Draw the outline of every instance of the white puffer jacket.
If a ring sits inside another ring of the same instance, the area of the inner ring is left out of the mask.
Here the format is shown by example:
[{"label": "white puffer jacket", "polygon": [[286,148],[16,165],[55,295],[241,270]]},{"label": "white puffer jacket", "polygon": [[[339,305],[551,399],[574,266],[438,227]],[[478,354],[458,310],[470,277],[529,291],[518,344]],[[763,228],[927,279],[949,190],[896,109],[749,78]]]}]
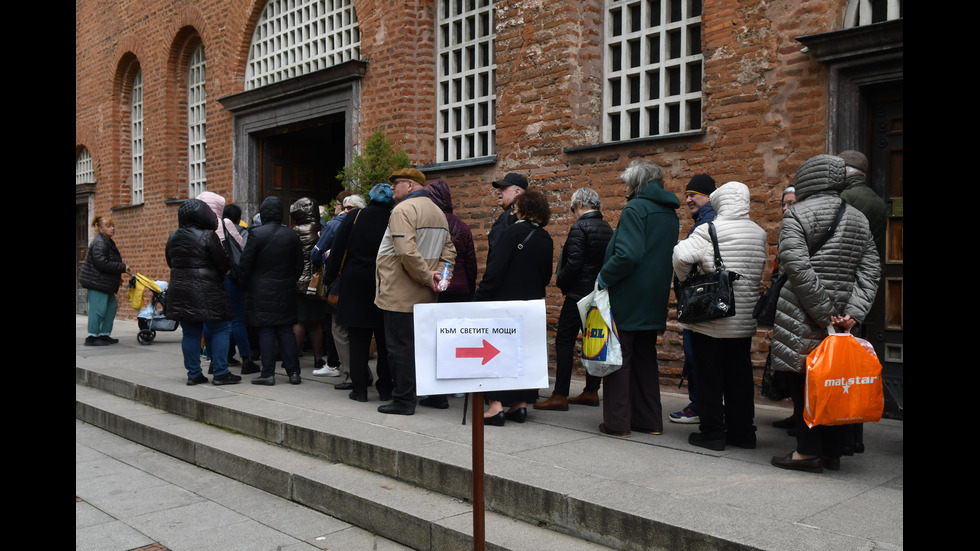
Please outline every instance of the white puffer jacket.
[{"label": "white puffer jacket", "polygon": [[[692,324],[681,324],[684,328],[715,338],[740,338],[754,336],[758,324],[751,314],[758,299],[761,278],[766,259],[766,232],[749,218],[749,188],[743,183],[732,181],[721,186],[710,195],[710,201],[717,214],[713,222],[717,235],[722,261],[727,270],[735,272],[743,276],[734,283],[736,315],[729,317]],[[692,266],[698,265],[701,272],[709,272],[715,270],[714,251],[707,224],[702,224],[686,239],[678,243],[673,249],[673,265],[676,276],[682,281],[689,277]]]}]

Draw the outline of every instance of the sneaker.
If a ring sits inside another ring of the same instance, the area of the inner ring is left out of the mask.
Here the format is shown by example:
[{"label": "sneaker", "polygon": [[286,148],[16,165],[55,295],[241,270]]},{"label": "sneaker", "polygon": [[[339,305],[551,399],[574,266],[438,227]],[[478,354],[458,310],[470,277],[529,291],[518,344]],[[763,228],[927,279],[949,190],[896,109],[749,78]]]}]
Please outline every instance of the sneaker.
[{"label": "sneaker", "polygon": [[187,382],[186,381],[187,386],[194,386],[198,384],[204,384],[208,382],[207,377],[202,374],[200,374],[194,378],[188,377]]},{"label": "sneaker", "polygon": [[314,376],[331,377],[339,377],[341,374],[341,370],[333,368],[327,365],[324,365],[318,369],[313,370],[312,373]]},{"label": "sneaker", "polygon": [[99,337],[90,336],[85,339],[84,346],[105,346],[109,345],[109,343],[99,338]]},{"label": "sneaker", "polygon": [[106,345],[116,344],[120,341],[107,335],[103,335],[98,337],[98,339],[102,340]]},{"label": "sneaker", "polygon": [[700,423],[700,419],[692,403],[680,411],[669,414],[669,421],[682,424],[696,424]]}]

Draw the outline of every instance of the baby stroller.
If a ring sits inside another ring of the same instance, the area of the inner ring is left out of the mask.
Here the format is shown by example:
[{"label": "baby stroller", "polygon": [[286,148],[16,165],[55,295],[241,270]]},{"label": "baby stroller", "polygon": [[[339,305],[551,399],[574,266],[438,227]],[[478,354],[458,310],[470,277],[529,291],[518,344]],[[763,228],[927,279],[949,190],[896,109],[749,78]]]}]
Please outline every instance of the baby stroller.
[{"label": "baby stroller", "polygon": [[180,323],[176,320],[167,319],[163,313],[166,300],[167,281],[152,281],[147,277],[137,273],[130,280],[130,296],[133,306],[137,307],[136,297],[139,296],[139,304],[142,303],[143,289],[149,289],[152,293],[152,298],[150,304],[140,309],[137,319],[139,328],[137,339],[140,344],[145,345],[151,344],[155,338],[157,331],[175,331]]}]

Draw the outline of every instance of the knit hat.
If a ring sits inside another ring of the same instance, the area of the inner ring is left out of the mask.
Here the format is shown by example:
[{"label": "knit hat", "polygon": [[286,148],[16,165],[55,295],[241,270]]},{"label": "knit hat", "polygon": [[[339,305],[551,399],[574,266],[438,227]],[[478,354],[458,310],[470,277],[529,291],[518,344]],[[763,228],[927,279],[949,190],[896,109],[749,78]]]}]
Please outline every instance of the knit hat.
[{"label": "knit hat", "polygon": [[527,191],[528,181],[524,176],[514,173],[508,173],[501,181],[493,181],[492,184],[495,188],[501,188],[515,185]]},{"label": "knit hat", "polygon": [[863,153],[853,150],[847,150],[838,154],[837,156],[844,159],[846,166],[854,168],[866,174],[868,171],[868,159]]},{"label": "knit hat", "polygon": [[422,172],[413,168],[405,168],[394,171],[389,178],[389,182],[394,183],[396,179],[403,178],[412,180],[418,183],[422,186],[425,186],[426,182],[426,178]]},{"label": "knit hat", "polygon": [[710,197],[710,195],[716,188],[715,180],[706,174],[698,174],[693,177],[688,184],[685,190],[685,193],[694,193]]},{"label": "knit hat", "polygon": [[379,183],[372,187],[369,193],[370,202],[375,202],[383,204],[393,204],[393,193],[391,187],[386,183]]}]

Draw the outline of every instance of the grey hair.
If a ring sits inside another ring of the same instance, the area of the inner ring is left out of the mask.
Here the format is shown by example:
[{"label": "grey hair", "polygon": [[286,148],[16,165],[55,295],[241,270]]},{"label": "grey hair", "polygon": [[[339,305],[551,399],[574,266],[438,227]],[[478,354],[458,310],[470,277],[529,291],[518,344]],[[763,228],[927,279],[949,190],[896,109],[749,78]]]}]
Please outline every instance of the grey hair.
[{"label": "grey hair", "polygon": [[344,207],[350,206],[361,209],[366,207],[366,203],[364,197],[358,194],[354,194],[349,196],[344,199],[343,204]]},{"label": "grey hair", "polygon": [[578,206],[583,205],[591,209],[597,210],[601,209],[601,201],[597,193],[593,189],[585,187],[586,188],[580,188],[573,193],[571,197],[571,205],[573,208]]},{"label": "grey hair", "polygon": [[657,165],[649,161],[641,159],[633,160],[619,177],[631,189],[636,190],[640,185],[653,180],[658,180],[662,182],[663,176],[663,170]]}]

